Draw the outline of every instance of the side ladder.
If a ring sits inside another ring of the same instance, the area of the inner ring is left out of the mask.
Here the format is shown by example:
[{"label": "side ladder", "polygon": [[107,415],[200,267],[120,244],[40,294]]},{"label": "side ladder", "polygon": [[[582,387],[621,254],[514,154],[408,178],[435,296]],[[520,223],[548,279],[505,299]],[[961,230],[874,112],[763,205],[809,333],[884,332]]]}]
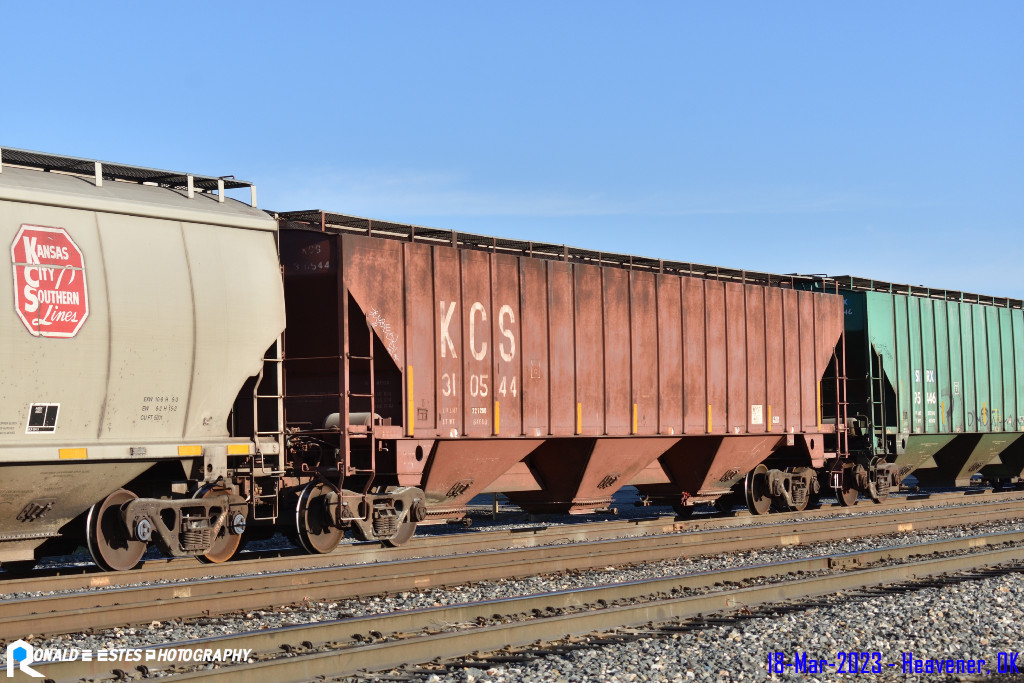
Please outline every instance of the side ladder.
[{"label": "side ladder", "polygon": [[870,398],[872,409],[871,439],[870,452],[876,455],[878,450],[877,444],[881,443],[881,455],[889,455],[888,438],[886,431],[886,410],[884,377],[881,354],[873,350],[873,346],[869,351]]},{"label": "side ladder", "polygon": [[[346,350],[345,355],[345,369],[349,399],[355,399],[362,404],[368,404],[369,410],[362,429],[350,424],[351,416],[345,416],[344,422],[346,433],[344,437],[345,450],[343,468],[343,477],[364,475],[365,481],[361,491],[363,495],[367,494],[372,486],[376,472],[376,452],[377,446],[374,431],[376,419],[374,355],[374,331],[367,321],[368,346],[367,356],[356,355]],[[351,391],[352,363],[367,364],[368,393],[356,393]],[[368,460],[357,466],[354,462],[353,454],[357,445],[368,449]]]},{"label": "side ladder", "polygon": [[845,360],[846,356],[845,331],[840,334],[839,352],[833,351],[833,358],[835,365],[836,384],[835,388],[836,406],[836,439],[837,457],[842,458],[848,458],[850,454],[849,449],[849,441],[847,375]]},{"label": "side ladder", "polygon": [[[284,433],[284,406],[283,337],[279,337],[267,352],[254,388],[253,397],[254,452],[250,459],[250,474],[252,497],[250,501],[252,520],[276,520],[279,515],[279,498],[285,442]],[[272,404],[273,429],[260,429],[261,403],[265,408]],[[266,374],[269,365],[270,377]]]}]

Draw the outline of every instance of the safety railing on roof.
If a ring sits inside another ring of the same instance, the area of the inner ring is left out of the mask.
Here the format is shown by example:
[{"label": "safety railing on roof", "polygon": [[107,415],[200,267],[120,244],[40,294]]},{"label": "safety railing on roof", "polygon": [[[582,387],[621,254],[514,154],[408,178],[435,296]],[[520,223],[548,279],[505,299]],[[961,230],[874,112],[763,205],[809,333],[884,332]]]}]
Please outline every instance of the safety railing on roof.
[{"label": "safety railing on roof", "polygon": [[104,180],[119,182],[128,182],[185,191],[190,200],[197,192],[214,193],[222,204],[225,200],[225,191],[232,189],[250,189],[250,206],[257,207],[256,188],[252,183],[236,179],[232,176],[213,177],[141,167],[11,148],[0,148],[0,175],[5,165],[93,178],[96,187],[102,187]]},{"label": "safety railing on roof", "polygon": [[1021,309],[1024,305],[1024,301],[1015,298],[997,297],[966,292],[894,283],[845,275],[824,278],[828,281],[835,282],[840,289],[859,291],[873,291],[957,302],[982,304],[1006,308]]},{"label": "safety railing on roof", "polygon": [[776,287],[810,289],[816,277],[793,274],[776,274],[590,250],[562,245],[529,241],[523,241],[372,219],[317,210],[272,213],[288,228],[356,234],[388,239],[426,243],[559,261],[658,273],[663,273],[748,284],[759,284]]}]

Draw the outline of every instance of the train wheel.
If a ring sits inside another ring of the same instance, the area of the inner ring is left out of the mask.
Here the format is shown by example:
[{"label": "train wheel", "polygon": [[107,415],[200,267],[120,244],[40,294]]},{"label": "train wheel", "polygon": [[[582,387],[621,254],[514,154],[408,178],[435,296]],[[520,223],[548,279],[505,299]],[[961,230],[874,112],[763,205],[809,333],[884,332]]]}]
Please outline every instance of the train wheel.
[{"label": "train wheel", "polygon": [[410,540],[415,533],[417,525],[417,523],[406,518],[399,526],[398,530],[391,537],[381,540],[382,545],[389,547],[398,547]]},{"label": "train wheel", "polygon": [[853,506],[856,502],[859,495],[858,489],[852,485],[855,478],[854,471],[850,469],[845,469],[842,473],[842,488],[832,488],[840,505],[844,507]]},{"label": "train wheel", "polygon": [[679,519],[688,519],[693,516],[695,509],[695,505],[689,505],[677,504],[673,505],[673,509]]},{"label": "train wheel", "polygon": [[134,493],[120,488],[108,496],[104,501],[97,503],[89,510],[86,520],[86,536],[88,549],[95,563],[103,569],[110,571],[122,571],[131,569],[138,565],[147,548],[147,542],[130,539],[128,531],[120,517],[120,510],[122,506],[138,498]]},{"label": "train wheel", "polygon": [[[241,547],[242,535],[231,533],[229,528],[235,521],[230,510],[224,524],[219,531],[208,552],[196,557],[202,562],[212,564],[222,563],[231,559],[236,556]],[[228,495],[229,491],[223,488],[211,486],[197,492],[194,498],[205,498],[220,495]],[[244,516],[242,522],[244,523]]]},{"label": "train wheel", "polygon": [[[384,547],[398,547],[409,541],[415,533],[419,522],[426,518],[426,509],[421,500],[414,500],[410,506],[406,507],[409,502],[400,498],[395,501],[395,510],[400,519],[397,530],[389,537],[380,540]],[[387,493],[394,493],[395,489],[387,489]]]},{"label": "train wheel", "polygon": [[332,525],[331,504],[337,502],[337,495],[334,490],[322,483],[310,482],[298,495],[295,511],[295,529],[299,544],[309,553],[325,554],[333,551],[339,544],[344,535],[344,530]]},{"label": "train wheel", "polygon": [[768,485],[768,470],[764,464],[759,464],[755,469],[747,473],[744,483],[744,489],[746,504],[751,513],[755,515],[762,515],[767,513],[771,507],[772,501]]},{"label": "train wheel", "polygon": [[838,501],[841,506],[847,507],[854,506],[860,493],[854,488],[847,488],[845,487],[841,490],[835,491]]}]

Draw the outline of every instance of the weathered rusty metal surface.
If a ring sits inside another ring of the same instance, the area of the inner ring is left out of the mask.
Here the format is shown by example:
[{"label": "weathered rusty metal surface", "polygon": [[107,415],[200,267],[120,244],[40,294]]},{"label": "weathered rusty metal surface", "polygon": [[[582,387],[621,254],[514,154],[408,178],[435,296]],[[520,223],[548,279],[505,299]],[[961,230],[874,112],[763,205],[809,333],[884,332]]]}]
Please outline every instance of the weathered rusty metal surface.
[{"label": "weathered rusty metal surface", "polygon": [[463,512],[467,503],[476,495],[483,492],[492,482],[546,442],[542,440],[524,439],[512,439],[479,441],[478,440],[438,440],[429,456],[429,463],[424,473],[422,486],[428,498],[428,512],[432,515],[446,515],[457,516]]},{"label": "weathered rusty metal surface", "polygon": [[395,443],[395,465],[397,484],[401,486],[420,486],[428,461],[430,453],[436,441],[432,439],[401,439]]},{"label": "weathered rusty metal surface", "polygon": [[[581,510],[597,506],[628,481],[658,479],[651,466],[661,455],[663,483],[677,486],[679,496],[715,495],[728,487],[721,478],[735,469],[741,475],[769,454],[783,433],[821,433],[818,385],[843,327],[842,297],[816,292],[558,260],[484,250],[329,232],[303,237],[310,245],[326,240],[343,254],[343,269],[325,269],[343,294],[330,294],[327,282],[317,285],[324,295],[302,308],[331,328],[329,307],[348,297],[351,328],[364,317],[386,352],[376,362],[377,412],[407,438],[438,442],[425,452],[421,483],[430,499],[454,511],[476,492],[519,489],[523,504]],[[418,464],[410,465],[410,449],[399,448],[403,483],[413,480]],[[306,322],[310,348],[317,345],[319,321]],[[289,317],[289,344],[304,323]],[[472,484],[452,497],[452,487],[471,480]],[[317,277],[319,266],[307,268],[302,277]],[[337,347],[328,329],[324,346]],[[315,424],[316,415],[302,415],[305,422]],[[282,245],[292,239],[284,229]],[[531,442],[505,446],[507,440]]]},{"label": "weathered rusty metal surface", "polygon": [[818,381],[821,376],[816,374],[815,361],[816,319],[813,302],[813,295],[807,296],[807,292],[797,292],[799,323],[799,330],[808,332],[802,335],[798,334],[800,359],[799,367],[800,377],[800,400],[802,421],[798,427],[801,431],[812,431],[817,428],[817,393],[819,389]]},{"label": "weathered rusty metal surface", "polygon": [[[768,347],[765,331],[765,289],[758,287],[746,287],[744,292],[746,315],[746,341],[747,391],[753,405],[770,405],[767,392],[767,365]],[[763,407],[761,424],[749,423],[747,431],[751,433],[762,433],[768,430],[767,416]],[[824,367],[826,363],[822,363],[819,367]]]},{"label": "weathered rusty metal surface", "polygon": [[603,283],[603,313],[604,317],[603,334],[604,365],[603,369],[605,381],[604,396],[605,435],[627,435],[632,433],[631,371],[631,339],[629,279],[629,272],[615,269],[602,269]]},{"label": "weathered rusty metal surface", "polygon": [[[595,442],[594,438],[561,438],[544,440],[539,448],[532,452],[526,462],[527,466],[535,475],[542,486],[542,490],[525,492],[509,491],[505,493],[510,501],[528,511],[536,513],[551,512],[565,513],[571,510],[573,499],[581,477],[585,470]],[[601,507],[600,503],[595,502],[594,507]]]},{"label": "weathered rusty metal surface", "polygon": [[705,282],[705,329],[708,381],[707,385],[708,425],[707,433],[718,434],[724,433],[727,419],[726,400],[726,391],[729,381],[726,358],[727,346],[725,331],[725,314],[724,283],[716,282]]},{"label": "weathered rusty metal surface", "polygon": [[679,442],[679,438],[649,437],[622,439],[549,439],[531,453],[524,463],[543,486],[540,490],[526,491],[505,490],[510,500],[529,512],[585,513],[610,505],[612,494],[675,444]]},{"label": "weathered rusty metal surface", "polygon": [[535,474],[523,460],[513,465],[489,485],[483,489],[482,493],[500,493],[508,491],[539,491],[543,489]]},{"label": "weathered rusty metal surface", "polygon": [[[689,278],[681,278],[683,328],[684,332],[683,355],[683,376],[684,396],[697,398],[705,395],[708,377],[705,349],[706,343],[704,326],[705,308],[704,283],[700,280]],[[704,434],[707,430],[707,412],[704,400],[689,400],[684,407],[685,434]]]},{"label": "weathered rusty metal surface", "polygon": [[746,432],[747,417],[748,373],[746,338],[747,331],[744,290],[743,285],[736,283],[724,283],[725,291],[726,332],[725,347],[727,362],[727,390],[726,403],[728,419],[726,433]]},{"label": "weathered rusty metal surface", "polygon": [[710,502],[725,494],[744,477],[747,472],[761,462],[785,441],[785,436],[763,434],[735,436],[712,435],[688,437],[681,439],[658,458],[662,477],[651,467],[639,471],[629,482],[637,486],[641,494],[669,504],[679,504],[687,500],[698,502]]},{"label": "weathered rusty metal surface", "polygon": [[493,315],[490,292],[490,257],[486,253],[474,251],[461,251],[461,293],[463,354],[458,384],[461,392],[464,427],[463,433],[468,437],[483,437],[492,435],[491,395],[494,375],[491,370],[492,357],[496,355],[488,321],[488,314]]},{"label": "weathered rusty metal surface", "polygon": [[520,345],[523,362],[523,373],[520,384],[520,394],[524,419],[524,433],[528,436],[544,436],[548,434],[549,403],[549,379],[548,364],[550,338],[548,326],[547,283],[547,262],[531,259],[520,259],[522,329],[530,332],[522,337]]},{"label": "weathered rusty metal surface", "polygon": [[[420,330],[433,328],[434,313],[438,305],[433,295],[433,288],[420,283],[432,283],[433,259],[432,247],[418,244],[408,244],[405,249],[405,261],[404,294],[406,303],[405,310],[404,339],[415,338]],[[416,430],[432,431],[438,428],[435,408],[436,400],[436,353],[434,345],[425,344],[408,344],[406,348],[407,366],[418,369],[412,376],[412,417]]]},{"label": "weathered rusty metal surface", "polygon": [[656,461],[658,457],[677,441],[673,438],[632,438],[630,439],[596,439],[588,460],[586,470],[582,473],[573,498],[574,506],[581,508],[587,507],[586,501],[597,500],[611,502],[611,494],[622,486],[650,464]]},{"label": "weathered rusty metal surface", "polygon": [[[462,379],[464,375],[460,358],[465,356],[462,336],[459,332],[463,329],[463,309],[459,304],[460,272],[460,258],[456,250],[433,247],[433,252],[432,313],[433,320],[430,329],[417,331],[415,337],[417,344],[432,349],[436,375],[436,435],[455,438],[464,432]],[[424,289],[428,283],[414,283]]]},{"label": "weathered rusty metal surface", "polygon": [[768,431],[786,431],[785,415],[787,384],[788,379],[786,371],[783,314],[783,290],[768,288],[763,290],[765,316],[765,360],[767,388],[764,421]]},{"label": "weathered rusty metal surface", "polygon": [[520,299],[520,283],[519,260],[512,256],[497,254],[492,257],[491,268],[491,288],[492,304],[490,308],[494,313],[491,319],[491,333],[495,346],[493,357],[494,366],[493,397],[495,411],[494,436],[509,434],[515,436],[524,434],[522,418],[522,351],[516,347],[523,337],[521,330],[522,317]]},{"label": "weathered rusty metal surface", "polygon": [[575,347],[574,310],[574,282],[571,265],[555,262],[547,262],[548,284],[547,296],[548,300],[549,382],[549,414],[548,433],[555,436],[566,436],[576,434],[576,385],[574,351]]},{"label": "weathered rusty metal surface", "polygon": [[641,470],[630,480],[626,483],[637,487],[646,486],[663,486],[670,487],[670,495],[674,498],[679,497],[679,490],[672,485],[668,475],[662,467],[659,461],[656,460]]},{"label": "weathered rusty metal surface", "polygon": [[604,327],[603,308],[604,295],[601,269],[594,266],[574,265],[574,310],[575,372],[577,418],[576,433],[586,435],[605,435],[605,377],[603,331]]},{"label": "weathered rusty metal surface", "polygon": [[637,433],[645,435],[659,433],[659,405],[658,364],[651,361],[658,346],[658,330],[656,318],[658,307],[655,292],[655,281],[656,275],[648,273],[630,273],[631,287],[631,299],[630,304],[631,316],[632,346],[631,350],[632,384],[634,410],[637,416]]},{"label": "weathered rusty metal surface", "polygon": [[650,355],[657,359],[658,369],[659,433],[664,434],[678,434],[682,432],[683,397],[682,390],[682,352],[680,312],[680,293],[678,277],[660,274],[657,278],[655,324],[657,328],[657,354]]},{"label": "weathered rusty metal surface", "polygon": [[798,329],[799,324],[798,293],[791,290],[782,290],[782,314],[784,349],[783,355],[785,376],[784,382],[786,411],[783,423],[787,431],[796,431],[800,429],[801,421],[801,410],[800,401],[802,388],[800,374],[800,350],[799,337],[792,334],[792,330]]}]

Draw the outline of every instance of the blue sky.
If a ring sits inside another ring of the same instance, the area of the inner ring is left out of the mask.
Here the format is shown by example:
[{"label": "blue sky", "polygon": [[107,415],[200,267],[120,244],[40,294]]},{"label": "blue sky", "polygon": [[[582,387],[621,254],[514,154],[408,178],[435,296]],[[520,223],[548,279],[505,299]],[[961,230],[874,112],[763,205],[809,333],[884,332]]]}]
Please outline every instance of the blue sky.
[{"label": "blue sky", "polygon": [[658,2],[208,3],[200,6],[141,3],[4,3],[5,47],[0,145],[216,175],[232,174],[256,182],[262,207],[283,210],[317,208],[487,234],[773,272],[850,274],[1024,299],[1024,133],[1024,2]]}]

